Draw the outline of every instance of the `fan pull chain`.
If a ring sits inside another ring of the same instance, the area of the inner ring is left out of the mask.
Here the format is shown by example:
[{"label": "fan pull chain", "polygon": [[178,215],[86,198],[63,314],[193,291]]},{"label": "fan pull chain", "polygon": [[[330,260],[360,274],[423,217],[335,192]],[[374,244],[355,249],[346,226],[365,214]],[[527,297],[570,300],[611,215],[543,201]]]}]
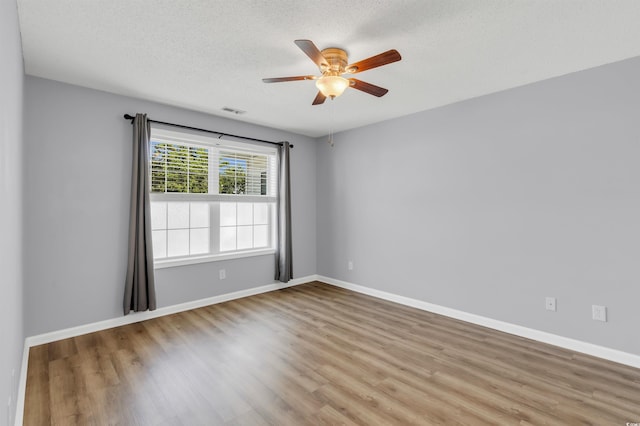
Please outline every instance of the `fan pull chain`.
[{"label": "fan pull chain", "polygon": [[329,137],[327,142],[328,142],[331,147],[334,147],[333,133],[334,117],[334,112],[333,99],[331,99],[330,104],[330,132]]}]

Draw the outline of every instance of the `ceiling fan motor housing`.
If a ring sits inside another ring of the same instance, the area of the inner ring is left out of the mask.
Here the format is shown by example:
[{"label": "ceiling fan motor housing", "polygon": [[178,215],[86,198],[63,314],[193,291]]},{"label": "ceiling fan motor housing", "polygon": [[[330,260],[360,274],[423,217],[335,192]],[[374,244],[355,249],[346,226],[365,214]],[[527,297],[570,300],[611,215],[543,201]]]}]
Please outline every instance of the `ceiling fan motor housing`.
[{"label": "ceiling fan motor housing", "polygon": [[325,58],[328,64],[328,67],[320,67],[320,71],[323,73],[328,72],[332,75],[340,75],[346,72],[346,67],[348,63],[348,55],[346,51],[342,49],[336,48],[328,48],[321,51],[322,56]]}]

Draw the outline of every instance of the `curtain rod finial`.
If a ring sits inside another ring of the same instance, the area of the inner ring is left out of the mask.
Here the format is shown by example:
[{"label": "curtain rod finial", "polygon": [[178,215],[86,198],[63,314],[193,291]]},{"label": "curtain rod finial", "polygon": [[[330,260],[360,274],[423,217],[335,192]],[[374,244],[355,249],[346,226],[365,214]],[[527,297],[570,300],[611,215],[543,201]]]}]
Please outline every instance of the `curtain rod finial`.
[{"label": "curtain rod finial", "polygon": [[132,120],[136,117],[129,115],[131,114],[124,114],[124,118],[128,120]]}]

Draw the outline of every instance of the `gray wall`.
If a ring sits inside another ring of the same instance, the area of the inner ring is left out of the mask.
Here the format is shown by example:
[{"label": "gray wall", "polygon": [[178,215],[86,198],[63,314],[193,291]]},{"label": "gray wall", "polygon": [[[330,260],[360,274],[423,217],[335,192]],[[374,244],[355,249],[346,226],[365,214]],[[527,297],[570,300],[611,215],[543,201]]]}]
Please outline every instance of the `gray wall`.
[{"label": "gray wall", "polygon": [[[640,58],[636,58],[338,134],[333,148],[318,138],[317,183],[318,274],[480,315],[640,355],[640,309],[640,79]],[[591,304],[608,306],[609,323],[591,321]],[[558,312],[544,311],[544,296],[558,297]],[[354,271],[347,270],[347,260],[354,260]]]},{"label": "gray wall", "polygon": [[23,64],[16,4],[14,0],[1,0],[0,5],[0,293],[0,397],[0,424],[11,422],[14,415],[18,377],[20,373],[24,339],[23,324],[23,274],[22,237],[23,173],[22,162],[23,140]]},{"label": "gray wall", "polygon": [[[302,136],[159,104],[97,91],[33,77],[25,77],[26,202],[25,325],[28,336],[121,316],[124,279],[126,268],[126,247],[131,165],[131,124],[122,118],[124,113],[146,112],[153,119],[271,140],[288,140],[295,145],[291,157],[294,270],[295,278],[316,273],[315,198],[315,144],[313,139]],[[158,303],[161,307],[272,283],[274,274],[274,258],[265,256],[156,270]],[[226,268],[227,278],[222,281],[218,279],[219,268]]]},{"label": "gray wall", "polygon": [[[213,116],[32,77],[25,80],[25,177],[25,324],[27,336],[120,316],[126,252],[131,127],[121,117],[123,113],[147,112],[154,118],[274,140],[288,139],[296,144],[292,158],[295,277],[319,274],[640,355],[640,340],[635,335],[639,317],[640,196],[640,128],[637,124],[640,111],[640,58],[621,62],[338,134],[333,149],[326,142]],[[159,306],[166,306],[273,282],[273,257],[261,257],[157,270]],[[591,303],[609,307],[609,323],[598,323],[590,319]],[[21,245],[17,236],[2,246],[16,265],[20,257],[11,248]],[[544,311],[544,296],[558,297],[558,313]],[[228,279],[218,280],[218,268],[226,268]],[[19,283],[19,266],[7,268]],[[347,271],[347,260],[354,260],[354,271]],[[19,123],[19,109],[9,113]],[[8,198],[20,196],[10,188]],[[12,210],[19,224],[19,209]]]}]

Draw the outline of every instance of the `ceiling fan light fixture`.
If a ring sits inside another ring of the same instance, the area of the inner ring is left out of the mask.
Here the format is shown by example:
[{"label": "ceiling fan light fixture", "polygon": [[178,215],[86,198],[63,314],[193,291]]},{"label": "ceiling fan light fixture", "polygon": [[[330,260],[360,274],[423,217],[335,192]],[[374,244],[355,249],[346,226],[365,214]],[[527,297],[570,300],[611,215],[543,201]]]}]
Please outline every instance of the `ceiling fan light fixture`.
[{"label": "ceiling fan light fixture", "polygon": [[394,49],[390,50],[357,62],[349,64],[347,52],[343,49],[332,47],[320,51],[311,40],[295,40],[296,45],[318,66],[322,75],[317,77],[313,75],[270,78],[263,78],[263,83],[273,83],[304,80],[316,80],[316,85],[319,90],[311,105],[319,105],[324,103],[327,97],[333,99],[339,96],[349,87],[377,97],[384,96],[389,90],[354,78],[343,78],[342,74],[354,74],[402,60],[400,54]]},{"label": "ceiling fan light fixture", "polygon": [[350,84],[349,80],[339,76],[324,76],[315,81],[317,87],[323,95],[332,99],[341,95]]}]

